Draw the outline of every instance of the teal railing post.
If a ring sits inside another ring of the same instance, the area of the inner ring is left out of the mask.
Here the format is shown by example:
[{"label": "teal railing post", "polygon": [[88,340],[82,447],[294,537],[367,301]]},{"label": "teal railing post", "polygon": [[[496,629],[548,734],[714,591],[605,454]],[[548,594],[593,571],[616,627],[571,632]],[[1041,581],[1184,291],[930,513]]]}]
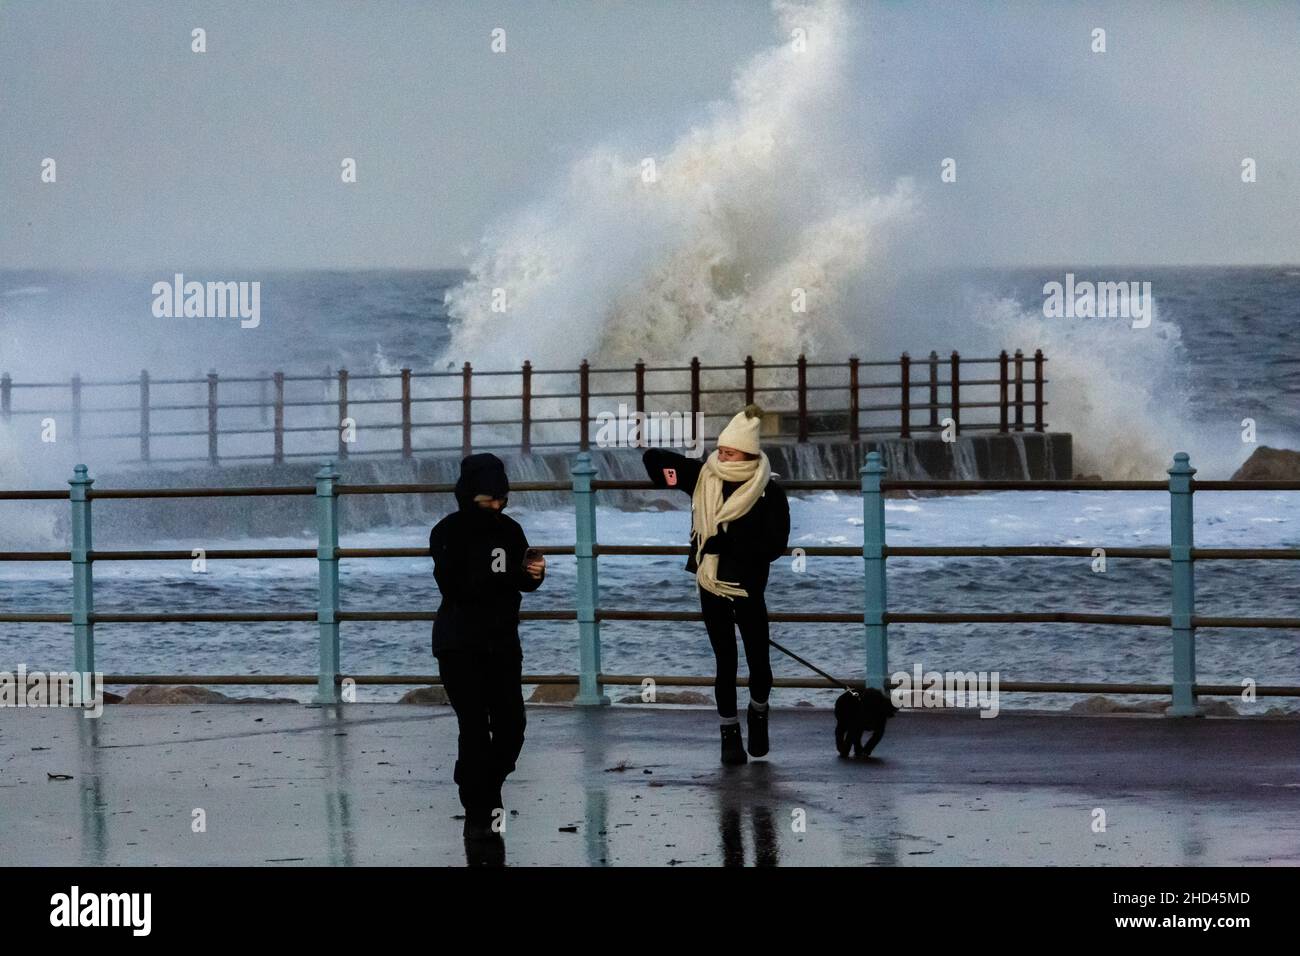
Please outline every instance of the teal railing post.
[{"label": "teal railing post", "polygon": [[1192,477],[1197,471],[1190,466],[1188,454],[1180,452],[1174,455],[1173,465],[1168,471],[1169,479],[1171,526],[1170,549],[1172,576],[1172,603],[1171,620],[1173,644],[1173,667],[1172,704],[1167,713],[1171,716],[1200,716],[1195,691],[1195,632],[1192,623],[1195,601],[1193,561],[1193,502]]},{"label": "teal railing post", "polygon": [[573,490],[576,510],[576,537],[577,583],[576,606],[579,637],[579,690],[574,705],[591,707],[608,705],[611,701],[602,692],[598,679],[601,667],[599,625],[596,615],[598,600],[597,562],[595,553],[596,535],[595,496],[592,487],[592,479],[596,472],[589,452],[583,451],[576,455],[572,469]]},{"label": "teal railing post", "polygon": [[871,451],[860,471],[863,502],[863,551],[865,592],[864,615],[866,654],[866,686],[877,688],[888,694],[888,648],[886,614],[885,515],[881,484],[885,471],[879,452]]},{"label": "teal railing post", "polygon": [[73,594],[72,619],[74,642],[74,670],[83,673],[93,673],[95,669],[93,610],[93,574],[90,556],[92,545],[91,501],[88,494],[93,481],[88,475],[87,465],[79,464],[74,467],[74,477],[70,479],[71,521],[71,553]]},{"label": "teal railing post", "polygon": [[340,477],[331,459],[315,474],[318,548],[319,587],[318,591],[319,661],[317,699],[320,704],[340,703],[340,689],[336,678],[340,669],[339,629],[337,615],[339,608],[338,542],[338,500],[334,482]]}]

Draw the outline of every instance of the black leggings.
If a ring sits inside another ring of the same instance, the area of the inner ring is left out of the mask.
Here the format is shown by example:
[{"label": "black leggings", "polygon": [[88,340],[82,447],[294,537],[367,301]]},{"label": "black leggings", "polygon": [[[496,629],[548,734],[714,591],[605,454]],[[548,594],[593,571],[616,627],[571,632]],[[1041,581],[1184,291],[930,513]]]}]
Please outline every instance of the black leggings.
[{"label": "black leggings", "polygon": [[744,646],[750,681],[749,688],[751,699],[759,703],[767,702],[772,686],[772,672],[769,659],[769,636],[767,610],[762,588],[746,588],[750,597],[730,599],[718,596],[699,588],[701,606],[708,634],[716,658],[715,697],[719,716],[725,718],[737,716],[737,698],[736,685],[738,662],[735,630],[738,626]]},{"label": "black leggings", "polygon": [[459,786],[460,799],[467,812],[485,815],[501,806],[501,787],[505,779],[514,769],[523,744],[526,719],[520,681],[522,660],[512,654],[449,649],[439,654],[439,671],[448,697],[456,713],[459,726],[459,748],[453,778]]}]

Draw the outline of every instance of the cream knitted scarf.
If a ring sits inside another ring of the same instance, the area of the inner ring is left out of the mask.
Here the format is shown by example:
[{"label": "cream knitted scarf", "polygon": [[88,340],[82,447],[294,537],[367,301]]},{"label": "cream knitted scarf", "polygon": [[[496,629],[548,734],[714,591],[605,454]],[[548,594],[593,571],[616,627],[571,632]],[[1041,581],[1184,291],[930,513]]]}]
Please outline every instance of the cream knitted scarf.
[{"label": "cream knitted scarf", "polygon": [[[763,452],[758,459],[722,462],[715,449],[706,460],[699,474],[692,498],[692,530],[696,540],[697,583],[705,590],[724,597],[748,597],[747,592],[736,582],[723,582],[716,579],[719,555],[701,553],[705,542],[730,522],[746,514],[763,494],[771,475],[769,460]],[[744,482],[724,502],[723,482]]]}]

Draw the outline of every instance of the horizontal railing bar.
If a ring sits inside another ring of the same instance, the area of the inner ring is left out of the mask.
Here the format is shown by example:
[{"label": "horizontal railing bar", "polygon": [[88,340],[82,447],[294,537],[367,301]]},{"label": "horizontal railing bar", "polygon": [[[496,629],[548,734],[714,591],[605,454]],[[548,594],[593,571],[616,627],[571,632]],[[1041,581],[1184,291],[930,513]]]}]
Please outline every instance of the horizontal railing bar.
[{"label": "horizontal railing bar", "polygon": [[1193,628],[1265,628],[1300,629],[1300,617],[1290,618],[1248,618],[1207,616],[1193,615],[1191,622]]},{"label": "horizontal railing bar", "polygon": [[[1127,626],[1170,626],[1171,620],[1168,615],[1130,615],[1071,612],[969,613],[910,612],[887,612],[884,617],[886,623],[960,624],[965,623],[1073,623]],[[702,613],[693,611],[598,610],[596,616],[598,620],[687,621],[703,620]],[[1300,619],[1286,618],[1224,618],[1193,618],[1193,626],[1253,628],[1288,628],[1300,626]],[[863,613],[787,612],[769,612],[769,621],[787,623],[863,623]]]},{"label": "horizontal railing bar", "polygon": [[1017,491],[1073,491],[1094,490],[1125,491],[1169,491],[1169,483],[1160,481],[1054,480],[1031,481],[1027,480],[915,480],[911,479],[893,480],[888,479],[881,482],[882,490],[994,490]]},{"label": "horizontal railing bar", "polygon": [[[699,621],[704,619],[700,611],[665,611],[597,609],[595,615],[597,620],[654,621]],[[768,621],[782,623],[862,623],[864,619],[863,613],[776,612],[768,610]]]},{"label": "horizontal railing bar", "polygon": [[[417,483],[366,485],[351,485],[339,483],[334,486],[337,494],[412,494],[451,493],[455,490],[455,484],[421,484]],[[572,485],[566,482],[511,482],[510,493],[526,491],[572,491]]]},{"label": "horizontal railing bar", "polygon": [[216,487],[142,489],[87,489],[87,498],[96,499],[192,498],[197,497],[246,497],[269,496],[315,496],[315,488],[308,486],[249,486],[224,488]]},{"label": "horizontal railing bar", "polygon": [[318,619],[316,611],[304,612],[207,612],[179,614],[133,613],[101,612],[90,613],[89,619],[91,623],[254,623],[281,622],[314,622]]},{"label": "horizontal railing bar", "polygon": [[1169,547],[1133,548],[1110,547],[1099,544],[1094,546],[1024,546],[962,547],[906,547],[884,546],[883,551],[887,557],[956,557],[979,556],[1037,556],[1092,557],[1095,549],[1102,549],[1107,557],[1168,559],[1170,555]]},{"label": "horizontal railing bar", "polygon": [[980,623],[1077,623],[1128,626],[1171,626],[1170,615],[1131,615],[1066,612],[1024,612],[956,613],[887,612],[884,617],[886,623],[916,623],[939,624]]},{"label": "horizontal railing bar", "polygon": [[[673,545],[657,545],[653,546],[594,544],[593,549],[594,553],[600,555],[688,555],[691,550],[689,546]],[[798,546],[799,551],[811,556],[832,556],[861,557],[862,547],[836,546]],[[782,554],[791,555],[796,548],[787,547]]]},{"label": "horizontal railing bar", "polygon": [[[209,433],[205,430],[192,430],[188,431],[150,431],[151,438],[170,437],[189,437],[204,436]],[[156,461],[161,459],[153,459]]]},{"label": "horizontal railing bar", "polygon": [[376,558],[399,557],[430,557],[429,547],[421,547],[402,548],[338,548],[335,553],[338,558]]},{"label": "horizontal railing bar", "polygon": [[[304,549],[203,549],[203,557],[208,560],[239,559],[281,559],[318,558],[317,548]],[[145,560],[194,560],[192,550],[116,550],[114,551],[93,551],[89,553],[89,561]],[[429,553],[426,547],[424,554]]]},{"label": "horizontal railing bar", "polygon": [[[138,413],[140,409],[139,405],[131,406],[113,406],[90,408],[83,407],[79,413],[84,417],[88,417],[92,415],[109,414],[134,413]],[[151,406],[151,408],[157,409],[157,406]],[[17,409],[14,413],[21,413]]]},{"label": "horizontal railing bar", "polygon": [[108,674],[102,679],[105,685],[136,684],[158,686],[193,685],[247,685],[251,686],[266,685],[317,685],[320,679],[316,676],[294,675],[216,675],[205,674],[183,675],[160,675]]},{"label": "horizontal railing bar", "polygon": [[1216,481],[1206,481],[1191,479],[1192,491],[1259,491],[1282,490],[1293,491],[1300,490],[1300,481],[1292,480],[1264,480],[1250,481],[1238,480]]},{"label": "horizontal railing bar", "polygon": [[[151,386],[201,385],[206,386],[208,382],[207,378],[197,379],[156,379],[150,378]],[[126,381],[115,383],[124,386],[139,386],[139,379]],[[290,380],[290,376],[286,376],[286,381]]]},{"label": "horizontal railing bar", "polygon": [[[429,548],[425,547],[395,548],[340,548],[335,552],[339,558],[429,557]],[[544,554],[567,555],[575,554],[576,549],[575,545],[529,545]],[[314,550],[310,553],[315,556]],[[681,553],[685,553],[684,547]]]},{"label": "horizontal railing bar", "polygon": [[[129,684],[172,686],[189,684],[198,685],[294,686],[319,684],[318,675],[154,675],[106,674],[103,680],[105,685],[119,686]],[[1171,695],[1172,686],[1159,684],[1057,682],[1017,682],[999,681],[999,691],[1010,693],[1057,693],[1147,695]],[[598,683],[614,686],[642,686],[647,679],[660,686],[681,687],[711,687],[714,681],[712,676],[680,675],[626,675],[598,673]],[[358,685],[442,685],[441,675],[377,675],[339,674],[336,683],[349,680]],[[579,676],[571,674],[522,674],[520,685],[578,684]],[[837,685],[824,679],[775,677],[773,686],[803,689],[834,689]],[[1201,696],[1239,696],[1242,688],[1236,685],[1208,685],[1196,684],[1193,692]],[[1300,697],[1300,685],[1256,686],[1254,693],[1258,696]],[[855,687],[863,687],[863,680],[846,679],[843,683]],[[738,686],[748,686],[749,679],[738,675]]]},{"label": "horizontal railing bar", "polygon": [[1300,549],[1291,548],[1261,549],[1242,548],[1238,549],[1213,549],[1193,548],[1191,554],[1193,560],[1291,560],[1300,559]]},{"label": "horizontal railing bar", "polygon": [[[382,611],[340,610],[335,614],[339,621],[434,621],[438,617],[435,611]],[[520,621],[527,620],[576,621],[578,616],[576,610],[562,609],[553,610],[519,611]]]}]

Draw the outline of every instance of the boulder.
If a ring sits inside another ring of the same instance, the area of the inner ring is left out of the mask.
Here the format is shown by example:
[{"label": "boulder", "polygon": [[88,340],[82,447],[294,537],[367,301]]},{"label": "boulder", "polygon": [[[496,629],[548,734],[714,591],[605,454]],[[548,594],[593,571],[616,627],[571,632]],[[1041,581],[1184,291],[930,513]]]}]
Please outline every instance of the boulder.
[{"label": "boulder", "polygon": [[130,689],[121,702],[125,704],[138,704],[161,705],[225,703],[230,700],[229,696],[194,685],[171,686],[167,685],[139,685]]},{"label": "boulder", "polygon": [[1204,716],[1229,717],[1227,716],[1240,716],[1239,712],[1226,700],[1218,699],[1201,699],[1197,702]]},{"label": "boulder", "polygon": [[[1094,695],[1075,703],[1069,709],[1071,713],[1090,714],[1134,713],[1163,714],[1170,708],[1171,700],[1152,700],[1134,704],[1117,701],[1101,695]],[[1237,710],[1226,701],[1210,698],[1202,698],[1197,701],[1202,715],[1215,717],[1240,716]]]},{"label": "boulder", "polygon": [[714,702],[713,698],[707,694],[689,690],[680,692],[664,691],[657,691],[653,701],[643,701],[641,694],[630,694],[618,699],[617,703],[633,704],[644,703],[690,705],[705,705],[712,706]]},{"label": "boulder", "polygon": [[532,703],[570,703],[576,698],[578,691],[578,686],[575,682],[570,684],[541,684],[536,686],[528,701]]},{"label": "boulder", "polygon": [[1146,701],[1137,704],[1125,703],[1117,701],[1102,695],[1094,695],[1078,701],[1069,708],[1070,713],[1093,714],[1126,713],[1162,713],[1169,705],[1169,701]]},{"label": "boulder", "polygon": [[410,690],[399,699],[398,703],[403,704],[434,705],[449,705],[450,702],[444,687],[440,685],[422,687]]},{"label": "boulder", "polygon": [[298,703],[298,701],[287,698],[268,698],[248,697],[234,698],[218,692],[194,685],[140,685],[133,688],[119,702],[123,704],[168,705],[217,704],[236,703],[240,704],[255,703]]},{"label": "boulder", "polygon": [[1259,481],[1300,481],[1300,452],[1261,446],[1254,451],[1246,461],[1232,476],[1232,480]]}]

